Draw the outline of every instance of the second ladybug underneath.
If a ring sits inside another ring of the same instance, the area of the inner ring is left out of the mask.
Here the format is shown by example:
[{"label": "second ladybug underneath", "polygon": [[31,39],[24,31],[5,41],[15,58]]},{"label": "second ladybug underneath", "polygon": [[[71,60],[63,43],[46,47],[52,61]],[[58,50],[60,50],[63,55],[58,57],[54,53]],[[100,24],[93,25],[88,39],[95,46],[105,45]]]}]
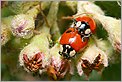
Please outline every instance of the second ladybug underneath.
[{"label": "second ladybug underneath", "polygon": [[87,16],[81,16],[83,17],[78,17],[75,19],[74,26],[78,31],[78,32],[81,36],[84,41],[84,38],[86,38],[90,37],[91,34],[95,32],[96,27],[96,23],[95,22],[91,17]]},{"label": "second ladybug underneath", "polygon": [[88,38],[87,38],[83,41],[80,34],[78,34],[78,30],[77,30],[74,28],[70,28],[66,30],[61,37],[60,41],[61,47],[59,53],[61,55],[65,58],[69,59],[70,58],[74,56],[75,56],[75,54],[79,51],[81,51],[79,50],[83,48],[87,45],[88,41]]}]

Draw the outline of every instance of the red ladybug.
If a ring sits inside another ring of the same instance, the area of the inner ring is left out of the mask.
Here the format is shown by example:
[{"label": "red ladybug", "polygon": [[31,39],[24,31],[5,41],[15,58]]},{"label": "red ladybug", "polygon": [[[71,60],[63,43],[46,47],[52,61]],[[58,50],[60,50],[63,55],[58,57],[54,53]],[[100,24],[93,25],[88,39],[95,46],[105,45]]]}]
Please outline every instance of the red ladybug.
[{"label": "red ladybug", "polygon": [[75,26],[73,27],[77,27],[75,28],[79,31],[78,32],[81,36],[84,41],[84,38],[88,37],[93,33],[95,33],[96,25],[95,21],[90,17],[88,16],[83,16],[81,17],[77,17],[75,20]]},{"label": "red ladybug", "polygon": [[72,57],[75,56],[76,52],[77,52],[81,49],[86,46],[88,42],[88,38],[87,38],[83,41],[80,34],[77,32],[79,31],[74,28],[70,28],[66,30],[61,37],[60,42],[61,46],[61,50],[59,52],[60,56],[61,54],[64,58],[68,58],[67,59]]}]

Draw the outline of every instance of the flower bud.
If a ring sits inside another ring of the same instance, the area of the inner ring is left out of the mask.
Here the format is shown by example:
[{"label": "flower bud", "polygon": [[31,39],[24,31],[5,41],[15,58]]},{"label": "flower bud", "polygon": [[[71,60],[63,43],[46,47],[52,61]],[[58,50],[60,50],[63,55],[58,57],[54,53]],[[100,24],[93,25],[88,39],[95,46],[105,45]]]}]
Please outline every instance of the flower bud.
[{"label": "flower bud", "polygon": [[40,33],[40,35],[38,35],[34,36],[32,40],[31,39],[30,44],[23,48],[23,49],[20,53],[19,58],[20,66],[24,67],[25,70],[29,72],[38,72],[39,70],[39,73],[45,72],[43,71],[45,70],[47,65],[50,63],[50,59],[48,58],[50,58],[49,51],[49,43],[47,37],[47,33]]},{"label": "flower bud", "polygon": [[43,64],[42,66],[43,62],[44,57],[45,59],[45,54],[41,52],[39,48],[31,44],[30,44],[24,48],[21,52],[19,56],[20,67],[21,66],[23,66],[26,71],[29,72],[35,72],[39,71],[39,70],[44,68]]},{"label": "flower bud", "polygon": [[108,66],[108,58],[106,54],[103,52],[105,51],[103,51],[94,45],[90,45],[84,52],[79,61],[77,65],[78,74],[81,76],[83,73],[87,75],[88,77],[89,75],[92,71],[93,70],[101,71],[103,68]]},{"label": "flower bud", "polygon": [[14,36],[20,37],[28,39],[29,38],[33,35],[33,31],[35,27],[34,21],[33,17],[27,16],[29,15],[21,14],[20,15],[16,15],[13,19],[11,23],[12,32]]},{"label": "flower bud", "polygon": [[[43,52],[45,54],[45,58],[44,58],[43,62],[42,66],[43,64],[43,67],[48,65],[50,62],[50,57],[51,55],[49,53],[49,44],[48,37],[49,37],[47,33],[46,32],[44,33],[40,33],[40,35],[37,35],[32,38],[31,43],[32,44],[38,47],[42,53]],[[45,29],[46,29],[46,28],[45,27]]]},{"label": "flower bud", "polygon": [[121,49],[121,20],[113,18],[114,17],[105,16],[97,14],[96,13],[93,17],[99,21],[103,26],[103,27],[108,33],[109,37],[108,38],[110,42],[111,42],[115,50],[119,51],[120,53]]},{"label": "flower bud", "polygon": [[66,59],[64,59],[60,56],[62,55],[59,55],[60,44],[59,46],[59,44],[55,44],[55,46],[51,48],[50,54],[51,56],[51,60],[50,64],[47,68],[47,72],[51,79],[54,80],[58,80],[62,78],[64,78],[64,77],[66,74],[66,72],[67,74],[70,69],[70,61]]}]

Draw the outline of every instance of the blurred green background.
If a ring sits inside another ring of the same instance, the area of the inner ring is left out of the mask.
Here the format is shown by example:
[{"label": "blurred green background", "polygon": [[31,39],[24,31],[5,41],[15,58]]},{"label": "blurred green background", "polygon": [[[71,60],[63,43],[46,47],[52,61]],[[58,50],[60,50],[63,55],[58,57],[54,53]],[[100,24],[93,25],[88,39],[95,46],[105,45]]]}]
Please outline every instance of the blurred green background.
[{"label": "blurred green background", "polygon": [[[50,80],[46,77],[48,76],[44,73],[44,74],[40,76],[36,74],[36,75],[29,73],[23,70],[23,68],[19,66],[18,60],[18,56],[20,52],[27,43],[29,43],[29,40],[22,39],[13,37],[10,38],[12,38],[6,45],[1,47],[1,80],[6,81],[16,81],[33,80],[37,81],[38,80]],[[92,80],[99,81],[97,80],[106,81],[120,81],[121,79],[121,55],[119,53],[115,52],[115,55],[117,55],[117,60],[119,60],[118,62],[110,64],[108,67],[103,70],[103,74],[101,75],[99,74],[95,71],[92,72],[89,79],[90,80],[94,81]],[[98,5],[106,12],[104,13],[108,16],[111,16],[117,18],[121,18],[121,8],[117,3],[117,1],[97,1],[94,3]],[[71,9],[65,5],[63,3],[65,2],[61,2],[59,7],[59,11],[58,18],[60,19],[61,16],[70,16],[76,13],[76,12],[71,11]],[[84,75],[80,77],[77,73],[77,71],[75,68],[75,74],[72,76],[68,75],[63,79],[61,80],[73,80],[71,81],[85,80],[84,77]],[[65,27],[63,28],[64,29],[60,28],[61,34],[66,30],[72,21],[62,20],[57,21],[60,23],[59,27]],[[6,7],[5,7],[1,9],[2,17],[6,17],[10,15],[14,15],[15,14]],[[106,33],[100,30],[103,35],[97,36],[100,37],[105,37]],[[71,12],[66,12],[66,11],[70,11]],[[46,12],[45,10],[44,12]],[[99,31],[99,28],[98,29]]]}]

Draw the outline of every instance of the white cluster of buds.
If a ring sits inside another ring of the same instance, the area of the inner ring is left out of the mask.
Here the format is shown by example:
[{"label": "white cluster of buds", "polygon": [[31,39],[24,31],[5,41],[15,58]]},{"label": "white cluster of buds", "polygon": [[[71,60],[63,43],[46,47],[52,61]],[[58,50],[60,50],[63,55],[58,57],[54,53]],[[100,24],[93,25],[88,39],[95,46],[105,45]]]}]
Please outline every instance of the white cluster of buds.
[{"label": "white cluster of buds", "polygon": [[35,72],[39,71],[39,73],[42,73],[42,70],[46,70],[46,66],[50,63],[49,57],[50,59],[49,50],[49,44],[48,40],[46,36],[48,35],[44,33],[39,34],[41,35],[37,35],[31,40],[30,44],[25,47],[24,47],[19,56],[19,58],[20,66],[24,67],[26,71],[31,72]]},{"label": "white cluster of buds", "polygon": [[29,10],[24,14],[21,14],[15,15],[11,22],[11,27],[13,35],[19,37],[27,39],[31,37],[32,37],[34,29],[35,29],[35,19],[37,15],[39,12],[40,5],[36,5],[38,6],[35,6]]},{"label": "white cluster of buds", "polygon": [[122,20],[111,17],[98,14],[93,16],[93,17],[99,21],[103,26],[104,28],[108,33],[109,37],[108,38],[115,49],[116,50],[120,52],[121,52],[121,21]]},{"label": "white cluster of buds", "polygon": [[97,47],[95,46],[97,45],[89,45],[88,47],[84,52],[82,56],[78,62],[77,66],[78,74],[81,76],[84,72],[88,77],[89,75],[92,71],[93,70],[101,71],[103,67],[107,67],[108,65],[108,59],[106,53]]},{"label": "white cluster of buds", "polygon": [[33,72],[36,72],[44,68],[43,63],[43,59],[44,61],[45,54],[41,52],[39,48],[31,44],[27,46],[21,51],[21,52],[19,56],[19,57],[20,66],[23,66],[26,71],[31,72],[29,71]]},{"label": "white cluster of buds", "polygon": [[13,35],[17,36],[18,37],[29,38],[33,35],[33,31],[35,27],[35,25],[33,17],[27,16],[29,15],[21,14],[20,15],[16,15],[13,19],[11,23],[11,26]]}]

